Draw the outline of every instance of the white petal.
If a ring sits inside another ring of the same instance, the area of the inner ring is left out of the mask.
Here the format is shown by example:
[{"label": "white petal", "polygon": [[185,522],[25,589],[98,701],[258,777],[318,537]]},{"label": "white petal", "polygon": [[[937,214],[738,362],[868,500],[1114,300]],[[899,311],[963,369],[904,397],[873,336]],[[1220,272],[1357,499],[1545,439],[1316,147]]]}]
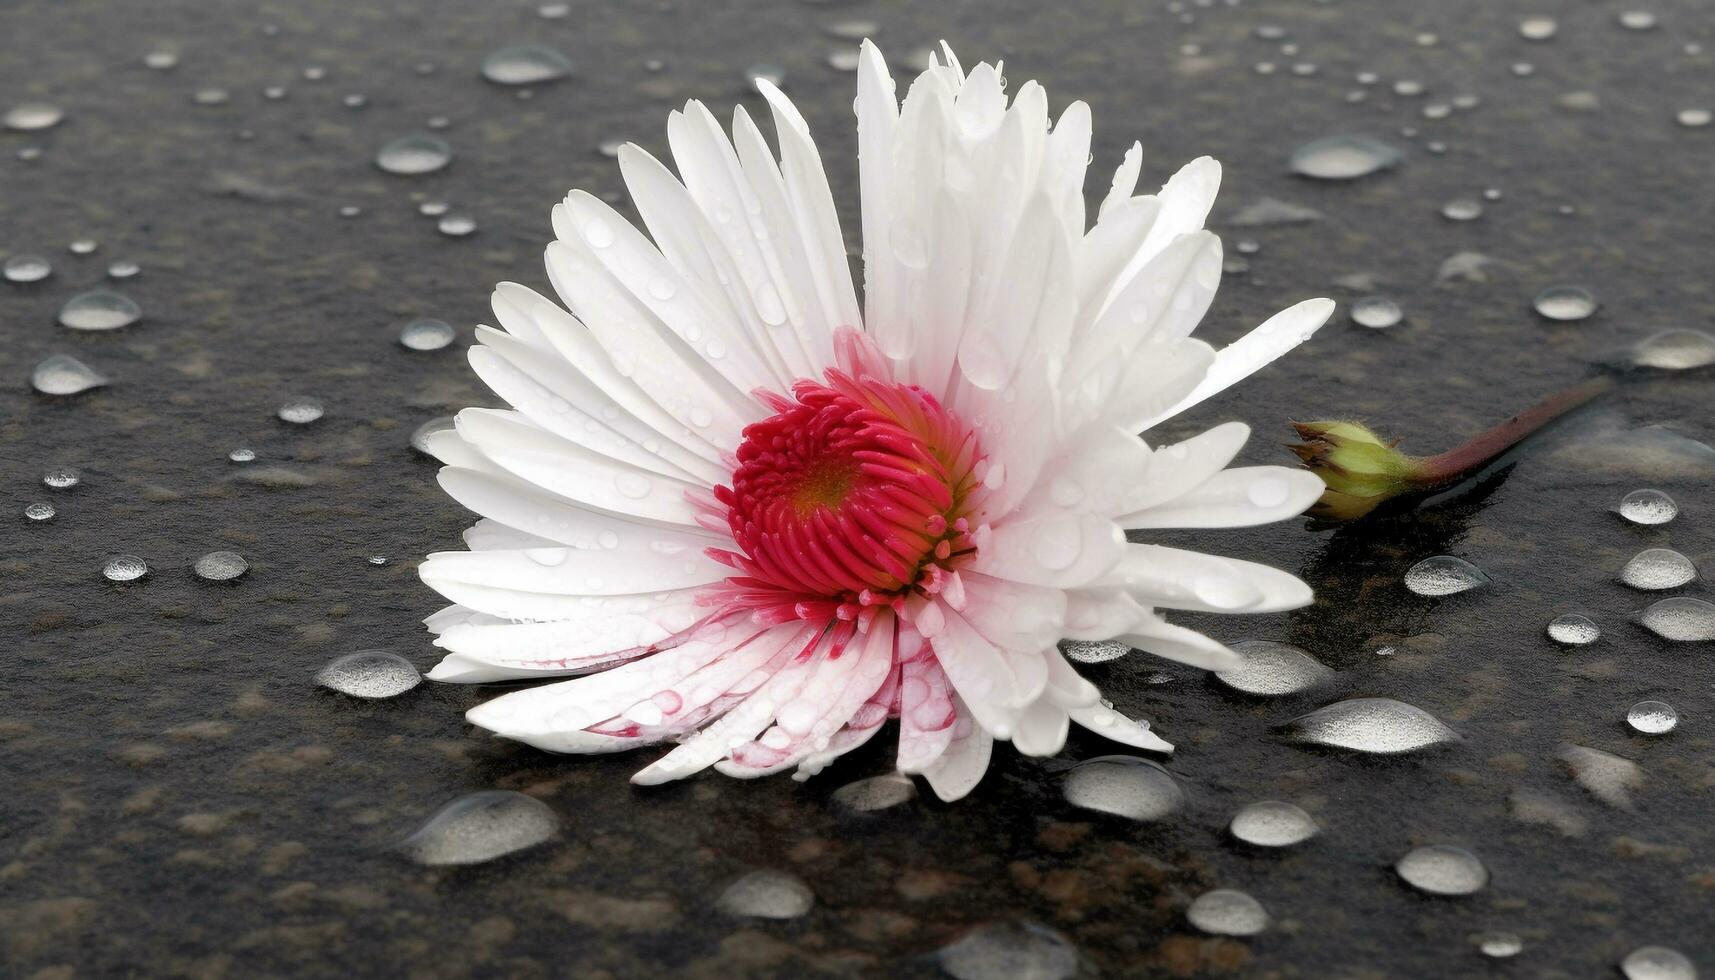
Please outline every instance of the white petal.
[{"label": "white petal", "polygon": [[1067,639],[1093,641],[1106,640],[1131,628],[1147,611],[1121,587],[1075,589],[1066,591],[1067,610],[1063,637]]},{"label": "white petal", "polygon": [[960,612],[996,643],[1009,649],[1038,649],[1059,639],[1066,614],[1066,594],[1059,589],[1026,584],[982,574],[969,568],[960,572],[967,603]]},{"label": "white petal", "polygon": [[554,592],[572,595],[620,595],[692,588],[724,580],[731,570],[696,550],[669,555],[653,549],[644,535],[635,535],[617,541],[614,548],[581,549],[558,545],[524,550],[453,551],[432,554],[418,567],[421,578],[432,587],[439,581],[458,581],[500,588]]},{"label": "white petal", "polygon": [[930,638],[937,660],[961,698],[984,729],[999,738],[1009,737],[1018,712],[1028,702],[1020,697],[1020,686],[1008,654],[992,644],[956,613],[946,612],[944,627]]},{"label": "white petal", "polygon": [[922,656],[901,663],[899,730],[897,768],[903,773],[918,773],[931,766],[939,759],[951,742],[957,717],[952,686],[934,656]]},{"label": "white petal", "polygon": [[1158,617],[1151,616],[1134,626],[1131,632],[1116,638],[1137,648],[1158,656],[1203,669],[1217,671],[1234,669],[1243,661],[1234,651],[1200,633],[1170,624]]},{"label": "white petal", "polygon": [[649,603],[640,607],[617,604],[588,606],[580,616],[546,623],[465,623],[447,628],[434,643],[448,654],[427,676],[432,680],[463,683],[481,683],[507,679],[536,678],[585,670],[620,656],[633,656],[689,627],[708,610],[697,603],[695,590],[667,594],[666,601]]},{"label": "white petal", "polygon": [[1108,191],[1098,212],[1098,220],[1105,218],[1110,211],[1132,198],[1135,192],[1137,180],[1141,172],[1142,154],[1141,142],[1135,142],[1125,153],[1121,165],[1117,168]]},{"label": "white petal", "polygon": [[1080,347],[1069,352],[1065,377],[1067,384],[1083,388],[1093,376],[1101,386],[1100,395],[1105,398],[1124,374],[1128,359],[1138,355],[1148,340],[1163,343],[1188,336],[1209,307],[1221,279],[1221,239],[1203,230],[1178,237],[1145,265],[1080,336]]},{"label": "white petal", "polygon": [[1128,510],[1132,496],[1151,471],[1153,454],[1147,445],[1134,434],[1101,420],[1078,429],[1043,467],[1035,486],[1018,505],[1018,513],[1027,515],[1065,510],[1111,518]]},{"label": "white petal", "polygon": [[1319,476],[1304,470],[1273,466],[1226,469],[1193,490],[1172,501],[1122,518],[1119,523],[1127,529],[1244,527],[1270,523],[1299,515],[1319,498],[1327,487]]},{"label": "white petal", "polygon": [[1311,299],[1298,304],[1274,316],[1242,338],[1220,351],[1201,382],[1191,392],[1171,406],[1144,420],[1140,428],[1145,429],[1185,411],[1255,373],[1308,339],[1323,325],[1334,310],[1335,304],[1329,299]]},{"label": "white petal", "polygon": [[861,43],[855,107],[858,121],[858,160],[860,181],[864,272],[865,322],[873,332],[883,329],[880,313],[902,309],[905,305],[900,295],[902,271],[891,255],[880,248],[887,240],[893,217],[893,204],[897,192],[893,164],[899,114],[894,82],[877,47],[867,39]]},{"label": "white petal", "polygon": [[953,739],[934,764],[922,773],[938,797],[945,802],[951,802],[962,798],[975,788],[986,772],[992,751],[993,739],[981,724],[976,723],[969,709],[956,697],[955,703],[959,710],[959,720],[955,724]]},{"label": "white petal", "polygon": [[986,540],[980,540],[970,567],[977,572],[1012,581],[1057,588],[1072,588],[1090,583],[1112,567],[1125,552],[1126,542],[1118,526],[1106,518],[1063,511],[1046,516],[1009,523],[992,529]]},{"label": "white petal", "polygon": [[1174,403],[1204,379],[1216,355],[1205,342],[1193,339],[1181,339],[1161,349],[1149,341],[1134,352],[1104,411],[1105,417],[1113,424],[1127,431],[1140,432],[1154,424],[1153,419],[1160,414],[1161,406]]},{"label": "white petal", "polygon": [[1201,230],[1218,192],[1221,180],[1221,166],[1210,157],[1202,157],[1188,163],[1172,176],[1157,194],[1161,204],[1161,213],[1150,234],[1121,275],[1116,278],[1116,286],[1122,288],[1176,237]]},{"label": "white petal", "polygon": [[1294,576],[1271,567],[1250,562],[1155,545],[1128,544],[1124,558],[1095,584],[1123,587],[1144,605],[1174,609],[1235,613],[1277,612],[1302,607],[1314,599],[1310,588]]},{"label": "white petal", "polygon": [[1012,741],[1019,752],[1028,756],[1043,757],[1055,755],[1063,748],[1068,733],[1069,717],[1065,709],[1044,698],[1032,703],[1020,716]]},{"label": "white petal", "polygon": [[1167,753],[1171,753],[1175,747],[1150,731],[1146,723],[1130,719],[1114,709],[1098,703],[1088,707],[1069,709],[1071,719],[1096,734],[1111,740],[1143,750]]},{"label": "white petal", "polygon": [[1127,509],[1134,512],[1167,503],[1200,486],[1229,465],[1248,439],[1250,428],[1244,422],[1232,421],[1214,427],[1181,442],[1160,447],[1153,452],[1145,475],[1127,495],[1125,503]]},{"label": "white petal", "polygon": [[732,547],[730,537],[687,525],[665,525],[590,509],[552,495],[511,475],[500,475],[459,467],[443,467],[437,477],[442,488],[459,503],[483,516],[558,544],[579,548],[616,547],[622,538],[642,537],[651,549],[666,556],[699,553],[708,546]]}]

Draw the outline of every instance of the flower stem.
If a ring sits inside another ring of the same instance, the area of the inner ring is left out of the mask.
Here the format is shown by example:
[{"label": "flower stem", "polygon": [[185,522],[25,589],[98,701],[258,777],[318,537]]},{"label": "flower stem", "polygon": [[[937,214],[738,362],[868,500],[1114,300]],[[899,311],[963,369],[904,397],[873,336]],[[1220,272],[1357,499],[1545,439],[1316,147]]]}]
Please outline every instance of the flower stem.
[{"label": "flower stem", "polygon": [[1421,459],[1420,478],[1424,484],[1435,487],[1449,486],[1468,478],[1541,428],[1571,412],[1614,386],[1612,377],[1603,376],[1568,388],[1547,397],[1534,406],[1479,434],[1465,443],[1439,454]]}]

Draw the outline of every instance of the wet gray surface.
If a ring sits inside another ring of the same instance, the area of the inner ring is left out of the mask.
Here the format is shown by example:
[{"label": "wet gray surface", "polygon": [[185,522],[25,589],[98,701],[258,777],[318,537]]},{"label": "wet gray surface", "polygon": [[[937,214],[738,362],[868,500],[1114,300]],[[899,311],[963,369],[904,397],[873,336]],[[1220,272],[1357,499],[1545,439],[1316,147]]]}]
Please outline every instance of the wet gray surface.
[{"label": "wet gray surface", "polygon": [[[857,233],[851,75],[828,67],[831,21],[866,17],[895,63],[943,35],[970,61],[1004,56],[1013,81],[1041,79],[1056,110],[1077,97],[1093,105],[1096,197],[1131,139],[1145,142],[1145,187],[1204,152],[1227,166],[1218,218],[1268,197],[1317,210],[1319,222],[1219,229],[1261,246],[1222,288],[1204,332],[1222,340],[1295,300],[1325,292],[1343,307],[1313,345],[1161,434],[1165,440],[1232,416],[1256,427],[1245,460],[1281,462],[1288,418],[1366,416],[1429,453],[1569,383],[1614,349],[1668,327],[1712,328],[1715,300],[1708,281],[1715,129],[1678,126],[1676,113],[1715,102],[1715,14],[1696,0],[1638,0],[1660,19],[1653,31],[1621,28],[1617,3],[1260,3],[573,3],[566,19],[543,19],[532,2],[11,2],[0,13],[0,109],[41,100],[65,110],[53,129],[0,133],[0,253],[48,256],[50,278],[0,285],[0,472],[6,544],[1,559],[0,973],[7,975],[932,976],[1001,935],[1063,971],[1074,957],[1014,919],[1058,930],[1089,974],[1313,977],[1606,976],[1636,946],[1670,945],[1715,971],[1715,745],[1709,644],[1667,644],[1628,620],[1651,599],[1615,579],[1643,547],[1672,547],[1706,568],[1715,544],[1714,451],[1715,413],[1710,377],[1638,378],[1524,454],[1507,477],[1431,512],[1331,533],[1284,526],[1199,536],[1200,545],[1296,570],[1318,589],[1317,605],[1287,616],[1197,621],[1219,638],[1288,641],[1340,672],[1329,685],[1292,698],[1256,700],[1139,655],[1084,669],[1123,710],[1146,715],[1181,751],[1167,763],[1187,799],[1169,819],[1144,825],[1073,808],[1060,794],[1067,762],[1115,750],[1076,736],[1062,761],[1022,760],[1005,748],[978,791],[952,807],[921,798],[868,814],[832,802],[838,786],[889,769],[887,736],[807,784],[708,777],[645,792],[626,783],[637,756],[561,759],[477,735],[460,718],[485,692],[427,683],[391,701],[365,702],[315,686],[314,672],[341,653],[388,647],[425,669],[435,658],[418,620],[439,605],[413,574],[418,555],[454,546],[469,517],[439,492],[408,436],[423,421],[487,399],[459,354],[500,278],[541,286],[549,207],[574,185],[617,199],[622,185],[598,143],[627,137],[663,154],[665,113],[690,96],[723,108],[745,98],[745,67],[775,62],[817,135],[850,237]],[[541,846],[474,868],[419,868],[390,849],[454,796],[520,790],[559,814],[560,834]],[[1281,743],[1270,728],[1330,702],[1395,697],[1443,719],[1463,740],[1420,754],[1378,759]],[[1286,159],[1304,141],[1365,132],[1405,151],[1399,167],[1340,185],[1292,177]],[[1488,867],[1488,887],[1463,899],[1415,893],[1391,865],[1426,843],[1465,847]],[[755,870],[789,871],[815,894],[809,913],[788,921],[736,917],[716,908],[725,887]],[[110,333],[66,330],[55,317],[117,259],[143,268],[113,286],[142,305],[142,321]],[[578,67],[525,100],[477,75],[491,50],[526,41],[554,44]],[[1242,847],[1225,830],[1238,808],[1265,798],[1299,804],[1323,831],[1280,852]],[[1274,921],[1254,938],[1205,937],[1184,921],[1191,899],[1216,887],[1254,895]],[[1633,759],[1644,778],[1621,809],[1574,783],[1559,755],[1569,743]],[[375,151],[439,115],[455,157],[445,170],[408,178],[375,169]],[[1405,569],[1443,552],[1473,561],[1493,582],[1437,601],[1404,590]],[[29,374],[54,353],[74,354],[113,383],[72,398],[36,395]],[[1587,286],[1602,305],[1589,320],[1550,324],[1532,313],[1531,297],[1556,282]],[[1672,524],[1639,528],[1609,513],[1625,492],[1664,488],[1682,508]],[[1385,332],[1351,325],[1344,304],[1373,292],[1398,300],[1406,319]],[[422,316],[457,324],[461,339],[438,353],[402,349],[400,326]],[[1678,709],[1678,729],[1651,739],[1626,727],[1627,708],[1648,698]],[[1562,650],[1542,630],[1567,610],[1596,620],[1602,641]],[[192,566],[210,551],[238,551],[251,566],[235,583],[202,582]],[[1483,281],[1435,281],[1443,261],[1468,250],[1492,257]],[[417,206],[438,199],[477,222],[475,234],[448,238]],[[1499,929],[1524,940],[1516,959],[1487,962],[1476,939]],[[320,421],[293,427],[274,413],[295,394],[325,405]],[[151,574],[121,587],[101,574],[122,553],[144,558]],[[1501,189],[1473,222],[1442,218],[1444,203]],[[1560,21],[1551,41],[1522,39],[1518,18],[1539,11]],[[41,474],[62,465],[82,471],[79,487],[51,491]],[[1422,110],[1462,94],[1482,102],[1432,120]],[[144,55],[170,48],[177,67],[151,70]],[[58,512],[48,523],[23,516],[40,500]],[[934,951],[987,923],[943,962]]]}]

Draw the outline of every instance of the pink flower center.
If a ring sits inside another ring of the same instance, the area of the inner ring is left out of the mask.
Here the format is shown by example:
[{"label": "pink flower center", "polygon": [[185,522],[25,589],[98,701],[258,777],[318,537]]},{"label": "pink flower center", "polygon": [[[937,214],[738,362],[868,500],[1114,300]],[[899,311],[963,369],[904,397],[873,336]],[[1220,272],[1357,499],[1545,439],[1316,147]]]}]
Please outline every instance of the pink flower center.
[{"label": "pink flower center", "polygon": [[710,553],[743,574],[727,580],[727,597],[760,611],[764,619],[821,618],[856,619],[865,606],[900,606],[912,592],[939,593],[957,565],[974,550],[966,517],[978,482],[973,473],[980,458],[974,435],[927,393],[915,386],[850,376],[831,369],[822,383],[805,379],[794,384],[792,400],[769,392],[761,396],[777,414],[746,427],[730,484],[713,490],[739,550]]}]

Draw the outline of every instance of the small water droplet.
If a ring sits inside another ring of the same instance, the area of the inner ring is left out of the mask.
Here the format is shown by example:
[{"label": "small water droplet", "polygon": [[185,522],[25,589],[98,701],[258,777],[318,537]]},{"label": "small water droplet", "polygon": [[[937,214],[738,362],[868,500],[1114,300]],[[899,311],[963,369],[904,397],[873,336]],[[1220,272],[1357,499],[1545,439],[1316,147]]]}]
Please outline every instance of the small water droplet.
[{"label": "small water droplet", "polygon": [[559,818],[547,804],[523,793],[491,790],[464,795],[441,807],[419,828],[398,845],[399,852],[414,863],[427,866],[469,865],[485,862],[541,844],[556,836],[559,830]]},{"label": "small water droplet", "polygon": [[365,557],[365,562],[372,566],[381,567],[389,565],[391,560],[388,556],[379,554],[373,554]]},{"label": "small water droplet", "polygon": [[1597,301],[1589,290],[1579,286],[1562,284],[1551,286],[1538,293],[1532,304],[1537,313],[1547,319],[1564,322],[1584,320],[1597,310]]},{"label": "small water droplet", "polygon": [[1469,851],[1452,845],[1436,844],[1415,848],[1399,859],[1395,866],[1396,871],[1402,879],[1415,888],[1426,893],[1445,896],[1462,896],[1476,893],[1485,887],[1489,879],[1489,873],[1480,860]]},{"label": "small water droplet", "polygon": [[1119,641],[1111,640],[1098,641],[1062,640],[1058,646],[1068,659],[1074,662],[1086,664],[1102,663],[1118,659],[1129,654],[1132,649],[1129,645]]},{"label": "small water droplet", "polygon": [[1646,700],[1634,704],[1629,710],[1626,717],[1627,723],[1633,730],[1646,735],[1661,735],[1672,731],[1677,727],[1679,716],[1676,710],[1670,705],[1660,700]]},{"label": "small water droplet", "polygon": [[244,575],[249,569],[248,562],[239,553],[228,551],[216,551],[204,555],[197,560],[194,566],[195,575],[207,581],[224,582],[235,580]]},{"label": "small water droplet", "polygon": [[1497,959],[1509,958],[1518,955],[1524,949],[1522,939],[1514,933],[1501,931],[1491,931],[1479,935],[1476,941],[1480,952],[1485,956]]},{"label": "small water droplet", "polygon": [[1158,821],[1177,811],[1184,803],[1184,793],[1166,769],[1151,761],[1131,756],[1113,755],[1095,758],[1079,764],[1068,773],[1062,785],[1063,798],[1070,804],[1080,808],[1146,822]]},{"label": "small water droplet", "polygon": [[1464,222],[1474,220],[1482,216],[1484,209],[1482,202],[1474,198],[1458,198],[1445,203],[1441,209],[1441,215],[1448,220]]},{"label": "small water droplet", "polygon": [[418,207],[419,214],[429,217],[438,217],[447,213],[449,206],[447,202],[438,200],[429,200],[421,203]]},{"label": "small water droplet", "polygon": [[206,87],[196,91],[192,97],[193,103],[203,106],[218,106],[227,103],[231,97],[226,89],[218,87]]},{"label": "small water droplet", "polygon": [[131,555],[119,555],[110,559],[103,567],[103,575],[107,580],[117,583],[124,583],[136,581],[146,576],[150,570],[144,559]]},{"label": "small water droplet", "polygon": [[1290,164],[1293,171],[1303,176],[1323,180],[1349,180],[1358,178],[1398,165],[1404,157],[1397,148],[1374,138],[1358,135],[1338,135],[1312,141],[1301,146],[1292,154]]},{"label": "small water droplet", "polygon": [[33,522],[45,522],[53,519],[56,515],[56,511],[52,504],[44,502],[34,502],[25,507],[24,514],[27,519]]},{"label": "small water droplet", "polygon": [[163,48],[149,51],[143,58],[144,65],[150,69],[162,71],[174,69],[179,64],[179,55],[177,51],[172,49]]},{"label": "small water droplet", "polygon": [[1228,829],[1236,839],[1253,846],[1274,848],[1291,846],[1309,839],[1317,834],[1320,829],[1311,816],[1296,805],[1281,801],[1262,801],[1246,805],[1233,819]]},{"label": "small water droplet", "polygon": [[1715,362],[1715,337],[1701,331],[1686,329],[1672,329],[1655,334],[1639,343],[1633,350],[1632,360],[1635,365],[1667,370],[1685,370],[1703,367]]},{"label": "small water droplet", "polygon": [[16,283],[32,283],[47,278],[53,270],[47,259],[31,254],[17,254],[7,259],[0,271],[8,281]]},{"label": "small water droplet", "polygon": [[1389,298],[1381,296],[1368,296],[1355,301],[1350,308],[1350,317],[1357,325],[1373,329],[1384,329],[1393,327],[1399,324],[1403,318],[1403,312],[1398,303]]},{"label": "small water droplet", "polygon": [[1437,718],[1420,708],[1389,698],[1360,698],[1338,702],[1290,721],[1280,727],[1282,734],[1290,741],[1375,754],[1397,754],[1415,751],[1456,740],[1458,736]]},{"label": "small water droplet", "polygon": [[1620,969],[1626,980],[1697,980],[1697,971],[1691,960],[1679,951],[1664,946],[1644,946],[1633,951],[1621,961]]},{"label": "small water droplet", "polygon": [[399,336],[399,343],[407,349],[425,352],[443,349],[453,342],[456,337],[456,329],[443,320],[431,318],[421,318],[409,322],[402,327]]},{"label": "small water droplet", "polygon": [[1626,29],[1639,31],[1652,30],[1658,25],[1657,17],[1653,12],[1646,10],[1633,9],[1620,12],[1616,18],[1619,25]]},{"label": "small water droplet", "polygon": [[32,374],[32,386],[42,394],[58,396],[73,395],[107,385],[110,380],[81,361],[68,355],[56,354],[46,358],[37,365]]},{"label": "small water droplet", "polygon": [[1418,595],[1436,597],[1451,595],[1477,588],[1489,582],[1489,577],[1477,567],[1462,559],[1452,556],[1441,555],[1425,559],[1414,565],[1405,575],[1404,582],[1408,589]]},{"label": "small water droplet", "polygon": [[572,61],[556,49],[542,44],[525,44],[498,49],[487,56],[481,65],[481,74],[488,81],[507,86],[539,85],[567,77],[575,70]]},{"label": "small water droplet", "polygon": [[108,276],[115,279],[126,279],[133,278],[141,272],[141,267],[135,261],[127,260],[117,260],[109,264],[107,271]]},{"label": "small water droplet", "polygon": [[478,228],[476,221],[470,216],[459,214],[457,215],[448,215],[440,219],[437,226],[440,233],[449,237],[463,237],[473,234]]},{"label": "small water droplet", "polygon": [[538,16],[544,19],[552,20],[563,19],[570,14],[570,4],[563,2],[550,2],[540,4],[537,9]]},{"label": "small water droplet", "polygon": [[1566,646],[1585,646],[1596,642],[1601,636],[1601,631],[1595,622],[1582,614],[1568,613],[1557,616],[1548,623],[1546,630],[1548,637],[1556,643]]},{"label": "small water droplet", "polygon": [[828,52],[826,59],[827,65],[837,71],[846,72],[855,72],[861,64],[861,53],[859,49],[851,47],[841,47]]},{"label": "small water droplet", "polygon": [[772,870],[759,870],[748,873],[728,885],[716,901],[717,907],[726,914],[779,920],[797,918],[807,914],[814,903],[814,894],[800,878],[787,872]]},{"label": "small water droplet", "polygon": [[1246,893],[1231,889],[1217,889],[1201,895],[1193,901],[1186,914],[1187,921],[1200,931],[1213,935],[1236,936],[1249,936],[1261,933],[1268,927],[1270,919],[1266,911],[1255,898]]},{"label": "small water droplet", "polygon": [[394,139],[382,146],[374,158],[375,166],[388,173],[398,175],[422,175],[436,172],[443,169],[451,162],[453,154],[452,147],[442,138],[425,133],[414,133]]},{"label": "small water droplet", "polygon": [[67,301],[58,314],[58,322],[67,328],[85,331],[103,331],[124,328],[137,322],[142,316],[141,308],[129,298],[117,292],[103,288],[97,288],[76,295]]},{"label": "small water droplet", "polygon": [[325,413],[324,407],[318,400],[304,396],[294,396],[282,404],[277,411],[277,417],[283,421],[298,425],[310,424],[322,418]]},{"label": "small water droplet", "polygon": [[1271,697],[1302,693],[1326,683],[1336,672],[1322,664],[1298,647],[1278,642],[1259,640],[1246,640],[1233,644],[1231,649],[1242,658],[1242,664],[1230,670],[1214,672],[1213,676],[1224,685],[1236,691],[1257,696]]},{"label": "small water droplet", "polygon": [[1680,642],[1697,642],[1715,640],[1715,605],[1703,600],[1684,596],[1676,596],[1657,601],[1643,611],[1639,618],[1641,624],[1664,639]]},{"label": "small water droplet", "polygon": [[1698,574],[1696,567],[1691,560],[1679,552],[1664,548],[1651,548],[1638,553],[1620,570],[1619,581],[1633,588],[1649,591],[1657,591],[1681,587],[1696,579]]},{"label": "small water droplet", "polygon": [[247,448],[241,447],[236,448],[229,452],[228,456],[229,462],[240,464],[252,462],[258,457],[254,450]]},{"label": "small water droplet", "polygon": [[6,128],[18,131],[36,131],[48,129],[60,123],[64,116],[63,110],[52,104],[40,102],[30,102],[16,105],[5,113],[3,121]]},{"label": "small water droplet", "polygon": [[1623,519],[1639,525],[1654,526],[1669,523],[1679,514],[1678,504],[1666,493],[1657,489],[1645,488],[1629,492],[1620,501],[1617,511]]},{"label": "small water droplet", "polygon": [[893,773],[859,780],[840,787],[831,794],[833,804],[852,812],[867,813],[893,808],[909,802],[917,796],[915,785],[910,778],[898,773]]},{"label": "small water droplet", "polygon": [[319,685],[350,696],[368,699],[381,699],[395,697],[418,686],[422,677],[411,663],[397,654],[383,650],[367,650],[345,655],[333,660],[318,671],[314,678]]},{"label": "small water droplet", "polygon": [[1554,37],[1558,29],[1558,25],[1555,19],[1547,16],[1531,16],[1522,20],[1519,25],[1519,33],[1525,39],[1535,41],[1545,41]]},{"label": "small water droplet", "polygon": [[42,478],[44,486],[57,491],[69,490],[78,486],[81,481],[81,475],[74,469],[67,467],[58,467],[45,472]]},{"label": "small water droplet", "polygon": [[341,101],[343,106],[350,109],[359,109],[365,107],[368,103],[367,97],[360,93],[352,93],[344,96]]}]

